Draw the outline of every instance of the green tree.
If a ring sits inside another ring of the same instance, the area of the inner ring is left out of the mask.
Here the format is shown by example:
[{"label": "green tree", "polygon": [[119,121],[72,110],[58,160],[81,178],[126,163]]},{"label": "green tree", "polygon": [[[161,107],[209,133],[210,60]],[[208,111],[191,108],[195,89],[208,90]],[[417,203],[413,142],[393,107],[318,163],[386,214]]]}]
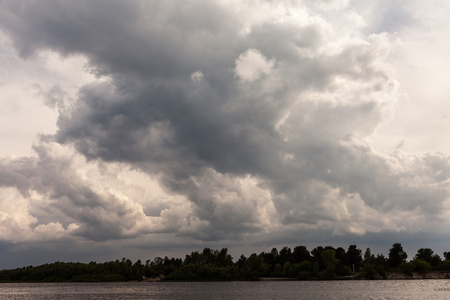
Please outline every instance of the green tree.
[{"label": "green tree", "polygon": [[438,269],[441,270],[446,271],[450,271],[450,259],[447,259],[443,261],[439,264]]},{"label": "green tree", "polygon": [[293,258],[292,255],[292,251],[289,247],[285,246],[280,251],[278,257],[278,261],[276,262],[283,266],[287,262],[291,262]]},{"label": "green tree", "polygon": [[[312,262],[307,260],[303,260],[301,263],[297,264],[296,269],[298,279],[305,280],[310,278],[312,274],[313,268],[313,264]],[[318,263],[316,262],[315,262],[316,264]]]},{"label": "green tree", "polygon": [[335,258],[335,251],[331,249],[328,249],[323,251],[321,255],[323,263],[324,263],[326,267],[324,272],[323,273],[323,277],[326,279],[332,279],[336,277],[336,265],[337,265],[339,261]]},{"label": "green tree", "polygon": [[267,253],[263,252],[259,255],[264,259],[264,262],[273,268],[278,261],[279,255],[277,248],[274,248],[271,250],[272,251]]},{"label": "green tree", "polygon": [[375,267],[374,264],[366,263],[365,263],[363,267],[363,269],[364,277],[368,279],[375,279],[377,272]]},{"label": "green tree", "polygon": [[247,262],[247,257],[246,257],[242,254],[236,263],[236,264],[238,268],[238,269],[242,269],[244,267],[246,260]]},{"label": "green tree", "polygon": [[406,263],[407,254],[406,253],[403,249],[402,245],[399,243],[394,243],[392,247],[389,251],[389,256],[388,260],[389,264],[390,267],[395,268],[399,267],[401,263]]},{"label": "green tree", "polygon": [[251,279],[256,279],[260,277],[265,275],[267,270],[267,266],[264,261],[262,257],[254,253],[250,255],[250,257],[245,261],[244,268],[244,277]]},{"label": "green tree", "polygon": [[376,258],[375,259],[375,263],[377,266],[381,266],[385,268],[387,268],[389,266],[389,262],[387,258],[382,254],[377,254]]},{"label": "green tree", "polygon": [[303,261],[297,265],[300,272],[301,271],[312,272],[313,268],[313,263],[307,260],[305,260]]},{"label": "green tree", "polygon": [[416,259],[411,262],[412,263],[414,267],[414,271],[419,272],[417,273],[423,274],[428,272],[431,270],[431,266],[427,261],[420,259]]},{"label": "green tree", "polygon": [[414,265],[410,262],[402,262],[399,266],[400,271],[407,275],[412,275],[414,270]]},{"label": "green tree", "polygon": [[292,278],[297,277],[298,274],[297,274],[296,270],[295,265],[289,262],[285,262],[283,266],[282,272],[284,277],[290,277]]},{"label": "green tree", "polygon": [[434,252],[432,249],[428,248],[420,248],[417,252],[416,256],[415,254],[415,259],[418,259],[423,260],[429,262],[430,262],[431,258],[434,253]]},{"label": "green tree", "polygon": [[346,252],[344,248],[340,247],[339,247],[335,249],[335,255],[336,259],[337,259],[344,263],[345,261]]},{"label": "green tree", "polygon": [[350,245],[346,253],[345,260],[345,264],[356,271],[356,272],[359,271],[361,265],[363,261],[362,256],[362,250],[361,250],[355,245]]},{"label": "green tree", "polygon": [[295,247],[292,254],[294,264],[295,263],[300,263],[304,261],[311,261],[311,255],[310,253],[305,246],[298,246],[296,247]]},{"label": "green tree", "polygon": [[374,255],[371,252],[370,248],[367,248],[364,253],[364,260],[363,269],[364,277],[370,279],[375,279],[377,273],[376,264],[376,259]]},{"label": "green tree", "polygon": [[424,261],[428,263],[433,267],[434,267],[438,266],[441,261],[441,259],[439,255],[433,253],[435,252],[429,248],[420,248],[415,256],[415,259],[419,259]]},{"label": "green tree", "polygon": [[444,252],[443,255],[444,255],[444,259],[446,260],[450,260],[450,252]]},{"label": "green tree", "polygon": [[311,251],[312,260],[318,264],[318,268],[321,270],[325,268],[322,258],[322,252],[324,251],[324,247],[320,246],[318,246]]},{"label": "green tree", "polygon": [[216,263],[218,267],[228,267],[232,265],[233,261],[233,260],[232,256],[228,254],[228,249],[226,248],[222,248],[218,253],[216,257]]},{"label": "green tree", "polygon": [[139,258],[133,265],[132,268],[132,275],[133,279],[136,279],[141,280],[145,273],[144,272],[144,266]]},{"label": "green tree", "polygon": [[201,254],[197,251],[192,251],[190,255],[186,255],[185,257],[184,264],[190,264],[194,265],[199,266],[202,264],[202,260],[203,260],[202,254]]},{"label": "green tree", "polygon": [[202,263],[205,264],[215,265],[216,256],[216,252],[213,250],[209,248],[204,248],[202,254]]},{"label": "green tree", "polygon": [[370,248],[367,248],[364,253],[364,264],[375,264],[375,257],[371,252]]},{"label": "green tree", "polygon": [[386,271],[389,266],[389,263],[387,258],[382,254],[377,254],[377,255],[375,258],[375,267],[378,274],[385,278],[386,276]]}]

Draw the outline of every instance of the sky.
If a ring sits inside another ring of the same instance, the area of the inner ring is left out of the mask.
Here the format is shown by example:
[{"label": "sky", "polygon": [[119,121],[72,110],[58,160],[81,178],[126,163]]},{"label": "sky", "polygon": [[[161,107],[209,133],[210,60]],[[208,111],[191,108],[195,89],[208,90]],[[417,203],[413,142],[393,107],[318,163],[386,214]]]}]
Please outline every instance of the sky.
[{"label": "sky", "polygon": [[449,1],[392,0],[206,1],[193,0],[183,1],[114,1],[0,0],[0,269],[62,261],[106,261],[124,258],[148,260],[158,256],[181,257],[195,250],[228,248],[234,258],[278,247],[304,245],[310,250],[319,245],[371,247],[373,253],[387,253],[392,244],[399,241],[412,259],[419,248],[431,248],[439,255],[450,250],[450,101],[450,79]]}]

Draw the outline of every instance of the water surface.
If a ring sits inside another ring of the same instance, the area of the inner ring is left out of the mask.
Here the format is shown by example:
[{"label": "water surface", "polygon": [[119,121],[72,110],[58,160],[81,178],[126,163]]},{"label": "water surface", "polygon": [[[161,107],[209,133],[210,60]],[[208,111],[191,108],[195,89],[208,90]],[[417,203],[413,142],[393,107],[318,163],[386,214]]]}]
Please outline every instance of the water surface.
[{"label": "water surface", "polygon": [[450,280],[388,280],[384,281],[308,281],[254,282],[131,282],[109,283],[16,283],[0,284],[0,299],[12,299],[16,300],[27,299],[169,299],[173,300],[208,299],[308,299],[408,299],[450,299]]}]

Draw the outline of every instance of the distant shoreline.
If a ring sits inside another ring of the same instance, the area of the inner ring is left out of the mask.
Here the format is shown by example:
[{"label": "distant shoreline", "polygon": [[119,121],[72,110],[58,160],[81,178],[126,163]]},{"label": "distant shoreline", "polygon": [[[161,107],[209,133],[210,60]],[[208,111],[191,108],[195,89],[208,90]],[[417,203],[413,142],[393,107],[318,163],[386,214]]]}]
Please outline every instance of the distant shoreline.
[{"label": "distant shoreline", "polygon": [[[296,278],[284,277],[261,277],[254,280],[230,280],[233,281],[258,281],[262,282],[283,281],[340,281],[355,280],[368,281],[391,280],[439,280],[450,279],[450,272],[445,272],[433,271],[422,274],[415,272],[409,275],[399,272],[394,272],[386,273],[386,277],[378,276],[373,279],[366,278],[359,274],[331,279],[322,279],[312,278],[305,280],[301,280]],[[158,277],[154,278],[148,278],[141,280],[106,281],[0,281],[0,284],[13,283],[82,283],[105,282],[103,283],[124,282],[140,282],[144,283],[153,282],[212,282],[231,281],[229,280],[167,280]]]},{"label": "distant shoreline", "polygon": [[410,275],[403,273],[388,273],[386,274],[387,280],[406,280],[427,279],[450,279],[450,272],[447,272],[433,271],[431,272],[427,272],[422,274],[415,272],[414,272]]},{"label": "distant shoreline", "polygon": [[[404,273],[398,272],[392,272],[386,273],[386,278],[378,275],[373,279],[367,278],[360,274],[349,276],[337,277],[333,279],[324,279],[312,278],[304,280],[288,277],[260,277],[254,280],[231,280],[234,281],[336,281],[359,280],[365,281],[382,280],[406,280],[439,279],[450,279],[450,272],[433,271],[422,274],[414,272],[410,275]],[[149,278],[142,281],[145,282],[189,282],[228,281],[226,280],[166,280],[158,278]]]},{"label": "distant shoreline", "polygon": [[[427,272],[422,274],[415,272],[409,275],[404,273],[398,272],[392,272],[386,273],[386,278],[379,275],[373,279],[366,278],[357,274],[357,275],[348,276],[342,277],[338,277],[334,279],[329,279],[339,281],[348,280],[410,280],[433,279],[450,279],[450,272],[444,272],[435,271],[431,272]],[[307,280],[300,280],[295,278],[283,277],[262,277],[257,280],[260,281],[309,281]],[[323,280],[321,279],[315,279],[311,278],[312,281]]]}]

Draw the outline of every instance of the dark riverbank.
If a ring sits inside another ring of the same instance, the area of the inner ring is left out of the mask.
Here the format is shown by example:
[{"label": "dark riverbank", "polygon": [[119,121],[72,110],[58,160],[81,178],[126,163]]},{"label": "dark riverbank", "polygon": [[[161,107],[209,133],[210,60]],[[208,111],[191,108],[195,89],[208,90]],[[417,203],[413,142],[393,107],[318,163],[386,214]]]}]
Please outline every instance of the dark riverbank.
[{"label": "dark riverbank", "polygon": [[[450,272],[445,272],[431,271],[433,272],[421,273],[414,272],[411,274],[407,274],[399,272],[394,272],[386,273],[385,277],[378,275],[374,278],[366,278],[363,273],[347,276],[343,276],[332,279],[326,279],[326,281],[332,281],[365,280],[419,280],[428,279],[433,280],[446,279],[450,279]],[[48,280],[44,281],[38,280],[25,281],[21,280],[17,281],[11,280],[0,280],[0,283],[29,282],[33,282],[37,283],[42,282],[59,282],[63,283],[74,282],[148,282],[215,282],[238,281],[249,281],[249,279],[219,280],[210,280],[206,279],[196,280],[189,279],[185,280],[166,280],[164,274],[160,276],[145,278],[139,280],[128,280],[121,278],[115,278],[115,280],[108,280],[105,278],[93,277],[87,278],[78,278],[82,280],[54,280],[56,281]],[[310,278],[306,280],[302,280],[297,278],[287,277],[258,277],[250,281],[322,281],[325,279],[314,278]]]},{"label": "dark riverbank", "polygon": [[420,273],[415,272],[411,274],[397,273],[387,273],[386,275],[386,279],[391,280],[405,280],[424,279],[450,279],[450,273],[448,272],[429,272],[421,274],[422,273]]},{"label": "dark riverbank", "polygon": [[[367,278],[362,274],[358,274],[350,276],[338,277],[332,280],[342,280],[340,281],[349,280],[411,280],[434,279],[450,279],[450,272],[439,272],[434,272],[420,273],[414,272],[411,274],[407,274],[399,272],[395,272],[387,273],[385,277],[379,275],[374,278]],[[281,277],[262,277],[257,280],[262,281],[298,281],[300,280],[295,278]],[[319,280],[317,279],[309,279],[312,280]]]}]

